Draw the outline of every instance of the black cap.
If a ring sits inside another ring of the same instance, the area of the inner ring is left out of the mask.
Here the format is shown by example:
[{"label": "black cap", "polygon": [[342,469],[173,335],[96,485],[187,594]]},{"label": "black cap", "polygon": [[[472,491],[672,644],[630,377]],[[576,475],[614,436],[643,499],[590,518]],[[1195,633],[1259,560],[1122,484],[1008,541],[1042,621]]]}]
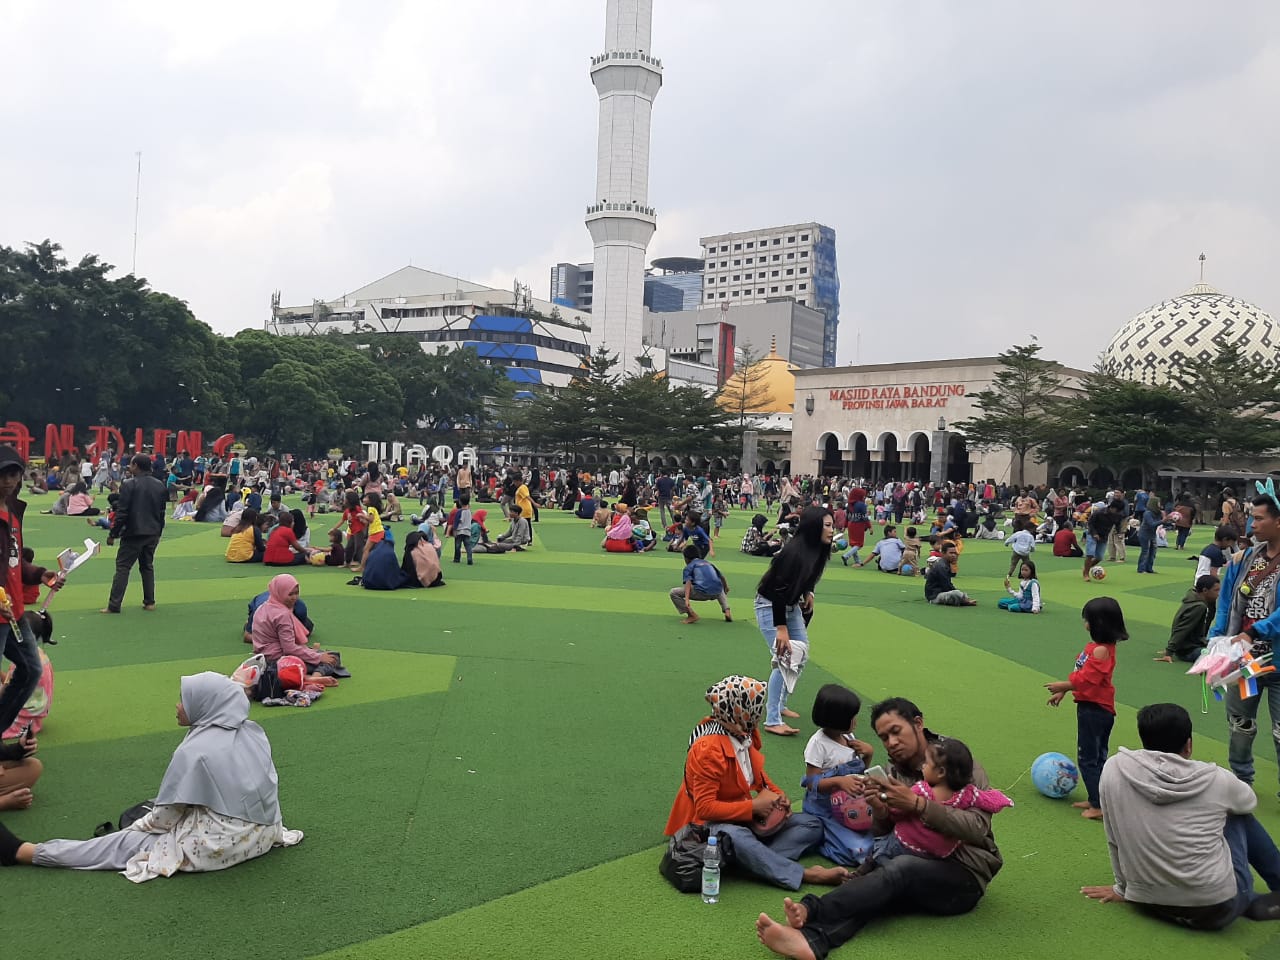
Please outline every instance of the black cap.
[{"label": "black cap", "polygon": [[27,466],[26,462],[15,448],[9,445],[0,445],[0,471],[16,466],[24,470]]}]

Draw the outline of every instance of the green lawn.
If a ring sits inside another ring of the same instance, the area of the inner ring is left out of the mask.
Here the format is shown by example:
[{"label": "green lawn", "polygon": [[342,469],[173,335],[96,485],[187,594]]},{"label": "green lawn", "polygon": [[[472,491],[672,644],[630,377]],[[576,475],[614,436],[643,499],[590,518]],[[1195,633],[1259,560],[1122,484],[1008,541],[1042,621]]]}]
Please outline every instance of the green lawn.
[{"label": "green lawn", "polygon": [[[340,650],[355,676],[307,710],[253,708],[273,741],[286,825],[306,831],[306,842],[221,874],[193,875],[136,886],[115,875],[29,870],[3,872],[8,949],[25,958],[316,956],[352,958],[473,957],[741,958],[767,955],[754,939],[753,920],[762,909],[778,914],[782,892],[734,876],[715,907],[673,892],[657,874],[664,822],[680,779],[686,740],[707,685],[731,672],[766,677],[769,658],[752,618],[751,599],[764,562],[735,552],[748,514],[735,511],[718,546],[737,619],[681,626],[664,593],[679,582],[681,560],[669,554],[605,555],[585,522],[545,510],[530,553],[476,558],[473,568],[446,563],[444,589],[377,594],[346,586],[346,573],[309,567],[298,574],[322,643]],[[1033,757],[1051,749],[1074,755],[1074,712],[1045,707],[1044,681],[1065,678],[1084,640],[1078,610],[1087,597],[1108,592],[1122,600],[1133,639],[1118,652],[1117,685],[1122,703],[1112,745],[1136,745],[1135,708],[1158,699],[1182,702],[1195,716],[1199,757],[1225,762],[1225,723],[1219,703],[1200,715],[1199,685],[1177,668],[1151,662],[1194,569],[1181,554],[1161,550],[1156,577],[1134,580],[1135,553],[1100,586],[1080,583],[1079,564],[1038,554],[1047,612],[1036,618],[996,610],[1008,553],[998,545],[970,542],[961,557],[958,584],[984,602],[976,609],[940,609],[923,603],[921,582],[832,564],[819,588],[810,665],[793,699],[805,736],[765,743],[770,774],[798,796],[811,697],[829,679],[855,687],[867,702],[899,693],[919,702],[931,727],[963,738],[1017,805],[995,821],[1005,867],[974,914],[954,919],[901,918],[873,926],[837,956],[1136,958],[1207,951],[1216,958],[1280,957],[1280,927],[1240,921],[1221,936],[1192,935],[1080,897],[1078,887],[1110,880],[1102,828],[1034,792],[1025,774]],[[24,838],[79,837],[154,791],[180,733],[172,718],[180,674],[207,668],[230,672],[249,650],[239,638],[247,600],[265,587],[270,570],[224,564],[217,528],[172,522],[157,557],[159,610],[144,614],[135,573],[122,617],[101,616],[114,553],[89,563],[55,601],[55,706],[40,743],[46,769],[32,810],[3,817]],[[44,562],[91,532],[81,520],[40,516],[38,500],[28,515],[28,540]],[[1259,739],[1261,816],[1280,833],[1274,768],[1265,736]]]}]

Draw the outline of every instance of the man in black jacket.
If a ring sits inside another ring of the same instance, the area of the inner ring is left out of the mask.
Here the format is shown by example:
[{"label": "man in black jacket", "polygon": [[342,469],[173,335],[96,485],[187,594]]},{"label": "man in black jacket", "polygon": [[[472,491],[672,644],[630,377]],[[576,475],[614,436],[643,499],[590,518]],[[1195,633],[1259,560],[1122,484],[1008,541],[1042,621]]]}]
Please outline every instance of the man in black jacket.
[{"label": "man in black jacket", "polygon": [[130,477],[122,485],[114,522],[106,542],[109,547],[114,546],[117,539],[121,540],[108,604],[101,613],[119,614],[134,562],[138,564],[143,584],[143,610],[155,610],[154,554],[163,531],[168,498],[165,484],[153,475],[151,458],[145,454],[135,454],[129,464]]},{"label": "man in black jacket", "polygon": [[952,541],[944,541],[936,558],[930,558],[925,578],[924,591],[926,600],[931,604],[953,606],[976,606],[977,602],[962,591],[956,589],[952,580],[951,565],[957,558],[957,547]]}]

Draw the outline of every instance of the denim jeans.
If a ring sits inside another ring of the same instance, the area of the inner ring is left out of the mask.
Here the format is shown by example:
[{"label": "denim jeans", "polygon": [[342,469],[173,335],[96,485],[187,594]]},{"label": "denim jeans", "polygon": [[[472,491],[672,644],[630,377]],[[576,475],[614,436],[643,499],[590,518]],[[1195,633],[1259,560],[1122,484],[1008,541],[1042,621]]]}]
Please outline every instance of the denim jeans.
[{"label": "denim jeans", "polygon": [[1229,729],[1229,762],[1232,770],[1239,779],[1247,783],[1253,783],[1255,774],[1252,746],[1257,733],[1257,716],[1261,701],[1265,694],[1271,719],[1272,733],[1278,763],[1280,763],[1280,674],[1267,674],[1257,678],[1259,695],[1246,699],[1241,699],[1237,683],[1229,684],[1225,694],[1226,711]]},{"label": "denim jeans", "polygon": [[798,890],[802,882],[804,867],[796,860],[818,846],[823,836],[822,822],[815,816],[804,813],[793,813],[782,828],[770,838],[757,838],[750,828],[740,823],[714,823],[706,825],[712,833],[722,832],[730,835],[732,846],[731,862],[752,875],[788,890]]},{"label": "denim jeans", "polygon": [[[776,726],[782,723],[781,711],[786,707],[787,693],[781,670],[774,668],[769,676],[765,726]],[[774,654],[777,632],[774,622],[772,602],[757,594],[755,601],[755,609],[758,626],[768,646],[771,658]],[[808,641],[805,621],[799,604],[786,607],[786,626],[790,640]]]},{"label": "denim jeans", "polygon": [[1191,527],[1178,527],[1177,530],[1176,549],[1182,549],[1191,532]]},{"label": "denim jeans", "polygon": [[473,544],[470,536],[457,535],[455,538],[455,548],[453,561],[456,563],[460,562],[461,552],[465,546],[468,565],[472,564],[473,550]]},{"label": "denim jeans", "polygon": [[3,651],[4,657],[14,664],[15,668],[9,682],[0,693],[0,733],[11,726],[39,683],[43,669],[37,640],[29,626],[24,622],[12,623],[0,621],[0,630],[4,631]]},{"label": "denim jeans", "polygon": [[1077,760],[1081,778],[1084,782],[1089,802],[1093,808],[1100,808],[1099,789],[1099,779],[1109,751],[1109,738],[1116,716],[1097,704],[1085,701],[1077,703],[1078,743],[1077,750]]},{"label": "denim jeans", "polygon": [[853,937],[868,923],[875,919],[906,913],[920,913],[946,917],[968,913],[980,902],[983,892],[980,884],[968,870],[952,859],[931,860],[913,856],[903,856],[891,860],[867,875],[843,884],[824,896],[806,895],[802,901],[809,912],[802,932],[816,957],[821,958]]},{"label": "denim jeans", "polygon": [[1139,556],[1137,566],[1137,572],[1154,573],[1153,567],[1156,548],[1154,531],[1150,532],[1144,527],[1139,532]]}]

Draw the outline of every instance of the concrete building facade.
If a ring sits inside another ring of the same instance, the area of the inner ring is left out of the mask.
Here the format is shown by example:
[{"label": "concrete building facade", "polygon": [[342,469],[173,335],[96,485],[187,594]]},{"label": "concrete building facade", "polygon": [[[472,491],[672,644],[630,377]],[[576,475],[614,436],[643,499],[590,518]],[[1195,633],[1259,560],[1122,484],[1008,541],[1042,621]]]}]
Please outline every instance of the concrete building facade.
[{"label": "concrete building facade", "polygon": [[684,354],[693,345],[711,352],[717,340],[712,330],[722,324],[731,324],[735,329],[735,341],[738,348],[749,344],[756,355],[761,358],[774,342],[781,358],[799,367],[823,367],[825,315],[820,311],[786,297],[759,303],[724,303],[722,308],[646,314],[645,343]]},{"label": "concrete building facade", "polygon": [[[742,232],[721,234],[701,238],[705,263],[702,307],[707,310],[726,303],[732,306],[760,303],[773,299],[790,298],[800,305],[820,311],[823,317],[820,366],[835,366],[839,316],[839,278],[836,264],[835,231],[814,221]],[[803,366],[810,365],[784,353],[788,359]]]},{"label": "concrete building facade", "polygon": [[551,268],[549,300],[555,304],[584,312],[591,312],[594,296],[594,263],[559,263]]}]

